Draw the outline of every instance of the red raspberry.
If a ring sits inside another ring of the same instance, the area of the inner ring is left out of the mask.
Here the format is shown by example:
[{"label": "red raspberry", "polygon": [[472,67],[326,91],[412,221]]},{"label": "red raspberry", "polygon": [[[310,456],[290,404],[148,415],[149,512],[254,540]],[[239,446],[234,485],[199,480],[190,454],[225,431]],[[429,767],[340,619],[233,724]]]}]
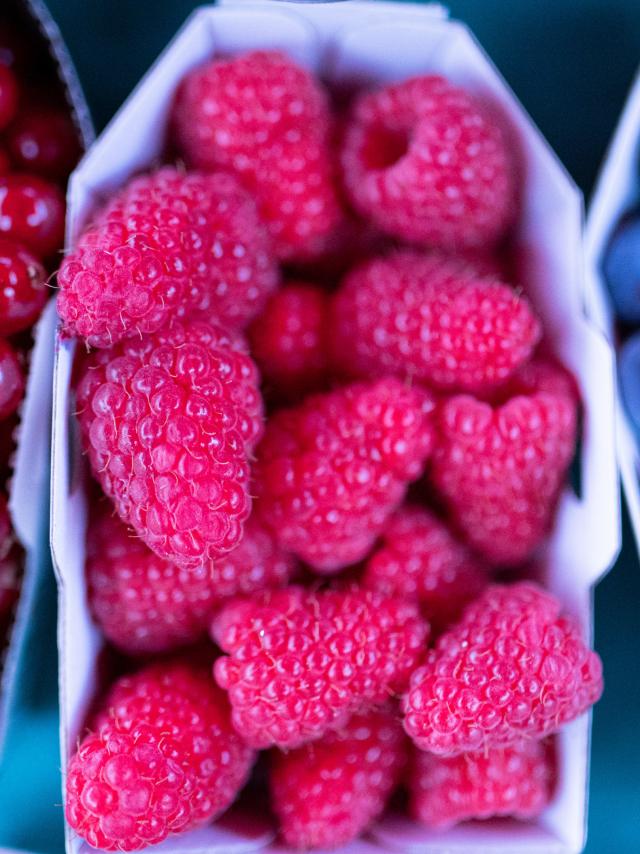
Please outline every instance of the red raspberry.
[{"label": "red raspberry", "polygon": [[19,597],[20,583],[20,578],[19,563],[16,556],[13,552],[3,557],[0,557],[0,643],[1,643],[8,627],[15,606]]},{"label": "red raspberry", "polygon": [[409,785],[410,793],[410,814],[418,821],[431,828],[447,829],[462,821],[503,816],[525,819],[537,817],[550,802],[556,778],[553,744],[529,739],[509,748],[497,748],[462,754],[455,757],[439,757],[418,750],[414,756]]},{"label": "red raspberry", "polygon": [[373,259],[355,268],[345,279],[333,302],[330,325],[335,365],[357,376],[369,377],[390,374],[411,378],[448,390],[485,391],[501,383],[530,357],[541,335],[541,327],[527,299],[499,281],[473,276],[467,261],[402,250],[385,257]]},{"label": "red raspberry", "polygon": [[0,335],[11,335],[28,328],[35,322],[46,302],[48,294],[45,270],[35,256],[20,244],[0,238]]},{"label": "red raspberry", "polygon": [[211,61],[191,72],[183,81],[176,95],[173,120],[177,142],[192,167],[208,170],[227,169],[238,175],[247,189],[256,196],[263,219],[269,225],[279,258],[292,259],[313,255],[333,231],[342,215],[334,187],[329,141],[330,117],[326,93],[308,72],[279,51],[254,51],[229,59]]},{"label": "red raspberry", "polygon": [[13,123],[7,134],[7,143],[13,162],[18,169],[33,173],[54,181],[63,181],[76,165],[81,150],[77,131],[69,115],[59,110],[48,108],[23,111]]},{"label": "red raspberry", "polygon": [[254,469],[255,489],[259,499],[258,510],[285,550],[293,552],[320,572],[332,572],[365,557],[391,514],[403,499],[409,482],[419,477],[433,446],[432,417],[435,401],[427,391],[406,387],[394,378],[356,384],[329,393],[311,396],[296,407],[278,412],[269,420]]},{"label": "red raspberry", "polygon": [[419,748],[440,755],[455,755],[464,752],[516,745],[523,738],[538,739],[554,732],[583,713],[598,700],[602,692],[602,666],[598,655],[585,647],[578,624],[568,616],[560,616],[561,605],[553,596],[532,583],[523,582],[512,586],[492,585],[466,609],[461,620],[438,639],[435,649],[429,651],[424,664],[412,674],[410,688],[403,700],[406,731]]},{"label": "red raspberry", "polygon": [[176,317],[184,317],[197,311],[204,317],[240,328],[260,311],[267,296],[277,283],[277,269],[270,255],[267,235],[260,223],[253,201],[230,175],[186,175],[169,167],[134,179],[112,199],[95,224],[81,238],[75,250],[65,260],[57,277],[61,289],[57,306],[68,333],[84,337],[92,346],[107,347],[123,339],[157,331]]},{"label": "red raspberry", "polygon": [[509,389],[516,395],[494,406],[467,396],[456,396],[445,402],[440,409],[440,439],[435,450],[430,476],[448,506],[452,519],[470,544],[494,564],[511,565],[527,560],[549,533],[555,510],[575,448],[577,424],[577,403],[571,392],[571,382],[561,370],[548,363],[530,367],[515,377]]},{"label": "red raspberry", "polygon": [[390,710],[385,708],[354,716],[341,731],[327,734],[324,739],[285,753],[278,752],[272,757],[270,783],[272,807],[279,821],[281,834],[286,844],[298,849],[318,848],[332,848],[344,845],[360,835],[383,810],[387,800],[399,781],[407,759],[406,742],[396,715]]},{"label": "red raspberry", "polygon": [[464,545],[457,541],[443,522],[427,509],[407,506],[400,509],[390,521],[384,532],[381,545],[368,560],[363,579],[364,586],[388,596],[398,596],[419,602],[423,613],[435,630],[440,631],[457,619],[466,605],[477,597],[487,583],[486,570]]},{"label": "red raspberry", "polygon": [[226,599],[286,584],[293,570],[293,560],[277,548],[271,535],[252,517],[247,523],[242,541],[232,552],[196,569],[184,569],[159,558],[116,517],[103,510],[92,522],[88,531],[86,571],[90,606],[96,621],[109,641],[131,654],[163,651],[197,640],[205,631],[213,609]]},{"label": "red raspberry", "polygon": [[18,106],[18,85],[13,71],[6,65],[0,63],[0,130],[3,130],[14,118],[16,114]]},{"label": "red raspberry", "polygon": [[12,548],[14,541],[11,519],[8,507],[7,499],[4,495],[0,493],[0,559],[6,557]]},{"label": "red raspberry", "polygon": [[280,591],[268,591],[253,599],[239,600],[226,606],[213,621],[213,638],[228,655],[215,663],[215,676],[219,685],[229,691],[233,723],[249,744],[256,747],[293,747],[320,737],[329,730],[342,728],[352,714],[382,702],[392,694],[403,690],[423,653],[429,627],[422,621],[414,604],[388,598],[358,588],[312,592],[294,586]]},{"label": "red raspberry", "polygon": [[438,76],[422,76],[392,84],[361,96],[356,102],[344,135],[341,158],[346,189],[356,209],[384,231],[403,240],[422,245],[449,248],[489,245],[499,241],[515,216],[515,169],[503,131],[497,122],[471,94]]},{"label": "red raspberry", "polygon": [[40,258],[49,258],[62,247],[64,234],[65,206],[63,195],[57,187],[44,180],[34,176],[19,174],[0,175],[0,236],[22,243]]},{"label": "red raspberry", "polygon": [[77,391],[78,412],[85,445],[94,474],[122,518],[161,557],[185,567],[197,567],[236,546],[241,540],[244,521],[250,513],[249,478],[249,456],[262,430],[262,408],[256,369],[239,338],[214,325],[202,323],[183,324],[177,321],[169,328],[138,340],[129,339],[108,350],[93,351],[85,358]]},{"label": "red raspberry", "polygon": [[11,171],[11,164],[10,159],[7,153],[0,146],[0,175],[7,173]]},{"label": "red raspberry", "polygon": [[8,417],[14,413],[22,400],[25,388],[25,381],[24,372],[19,359],[16,353],[8,342],[0,338],[0,420]]},{"label": "red raspberry", "polygon": [[260,369],[263,379],[273,390],[277,397],[289,398],[320,389],[327,380],[328,372],[328,295],[320,287],[292,280],[271,297],[264,311],[254,322],[249,332],[252,354]]},{"label": "red raspberry", "polygon": [[132,851],[157,843],[169,836],[207,824],[230,805],[248,777],[254,756],[231,727],[227,697],[215,686],[207,672],[178,661],[151,666],[132,676],[121,678],[107,695],[94,729],[84,738],[69,765],[66,783],[66,818],[73,830],[91,845],[102,850]]}]

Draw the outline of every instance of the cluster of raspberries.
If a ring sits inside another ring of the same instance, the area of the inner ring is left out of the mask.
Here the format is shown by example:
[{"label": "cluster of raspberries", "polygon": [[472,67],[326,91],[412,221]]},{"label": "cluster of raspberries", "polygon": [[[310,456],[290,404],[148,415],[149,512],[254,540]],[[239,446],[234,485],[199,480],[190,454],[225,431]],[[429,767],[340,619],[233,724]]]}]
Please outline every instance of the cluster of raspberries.
[{"label": "cluster of raspberries", "polygon": [[61,266],[58,304],[66,333],[83,339],[77,372],[77,411],[86,455],[105,496],[93,503],[88,531],[86,575],[90,608],[105,637],[139,662],[106,691],[68,768],[66,818],[78,835],[102,850],[135,850],[212,821],[236,799],[262,749],[270,801],[283,843],[297,849],[341,846],[371,827],[398,785],[406,785],[410,815],[430,828],[491,816],[534,817],[551,801],[556,778],[553,734],[596,702],[602,691],[601,661],[585,644],[582,629],[539,584],[543,553],[576,444],[579,396],[572,377],[542,349],[542,327],[507,248],[517,217],[517,168],[506,132],[486,105],[440,76],[424,76],[359,93],[346,110],[332,110],[329,94],[317,79],[280,52],[260,51],[208,62],[185,77],[174,96],[170,146],[183,163],[136,177],[106,202]]}]

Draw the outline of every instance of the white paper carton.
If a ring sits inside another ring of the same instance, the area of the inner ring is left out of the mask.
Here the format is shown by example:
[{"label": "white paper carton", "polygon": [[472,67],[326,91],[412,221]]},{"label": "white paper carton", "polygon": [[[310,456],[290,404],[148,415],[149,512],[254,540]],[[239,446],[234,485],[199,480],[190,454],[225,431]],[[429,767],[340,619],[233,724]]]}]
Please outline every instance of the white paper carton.
[{"label": "white paper carton", "polygon": [[[47,533],[49,514],[50,442],[51,394],[53,367],[52,353],[56,325],[54,304],[49,304],[34,331],[34,348],[32,352],[25,398],[21,408],[15,467],[10,487],[9,508],[16,536],[25,551],[24,570],[19,602],[13,623],[2,669],[0,687],[0,755],[6,727],[13,709],[14,688],[20,672],[25,635],[30,623],[37,618],[35,595],[43,573],[51,572]],[[70,110],[81,136],[84,148],[88,147],[94,136],[87,108],[72,64],[56,25],[41,0],[25,0],[21,5],[34,21],[34,49],[50,53],[59,76],[65,87]]]},{"label": "white paper carton", "polygon": [[[585,243],[587,265],[588,311],[612,344],[615,344],[615,323],[614,310],[602,272],[602,266],[610,239],[621,217],[640,202],[640,73],[631,88],[623,114],[613,137],[598,180],[590,207],[586,230]],[[622,402],[618,397],[616,416],[617,455],[630,516],[637,543],[640,548],[640,450]]]},{"label": "white paper carton", "polygon": [[[96,204],[132,174],[150,165],[162,151],[173,90],[184,74],[210,56],[260,47],[280,47],[331,82],[343,79],[383,82],[425,72],[440,72],[495,103],[509,121],[523,158],[523,210],[517,236],[523,264],[521,277],[542,316],[553,348],[579,380],[584,404],[584,433],[580,453],[581,497],[567,488],[544,559],[548,584],[583,625],[586,638],[591,638],[592,587],[611,564],[619,548],[618,487],[613,445],[614,370],[612,352],[603,335],[584,313],[581,195],[468,30],[460,23],[449,21],[441,8],[362,2],[311,5],[231,2],[195,11],[75,171],[70,185],[68,239],[73,245]],[[75,744],[96,684],[95,663],[102,641],[87,613],[83,575],[84,541],[87,507],[83,466],[73,423],[73,393],[70,384],[74,345],[66,340],[57,345],[54,399],[52,547],[60,584],[61,732],[63,763]],[[445,834],[428,833],[401,816],[383,820],[365,840],[347,847],[348,854],[369,854],[386,850],[440,854],[456,852],[546,852],[579,852],[585,837],[590,719],[587,714],[565,729],[560,738],[559,786],[553,803],[536,823],[523,824],[507,821],[469,825]],[[268,836],[238,834],[230,839],[227,829],[215,825],[192,836],[162,843],[163,852],[223,852],[269,844]],[[87,849],[71,832],[66,840],[70,854]]]}]

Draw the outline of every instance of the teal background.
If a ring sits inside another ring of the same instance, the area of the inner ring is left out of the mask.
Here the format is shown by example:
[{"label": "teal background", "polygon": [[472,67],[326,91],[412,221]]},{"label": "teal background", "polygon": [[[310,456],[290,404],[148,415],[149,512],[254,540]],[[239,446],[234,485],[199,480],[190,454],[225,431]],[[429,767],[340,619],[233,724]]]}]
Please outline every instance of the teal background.
[{"label": "teal background", "polygon": [[[453,0],[448,4],[452,15],[468,23],[585,193],[589,194],[640,57],[640,3],[636,0]],[[640,655],[638,637],[640,606],[640,570],[630,529],[625,518],[623,553],[613,572],[599,585],[596,594],[596,646],[604,660],[607,691],[595,711],[591,777],[589,854],[623,854],[640,850],[640,732]],[[41,852],[62,852],[62,815],[58,780],[57,715],[55,704],[55,631],[50,608],[44,608],[42,630],[31,637],[29,670],[34,680],[23,687],[23,713],[10,729],[7,755],[0,769],[0,843]],[[77,65],[98,129],[102,127],[188,14],[198,3],[182,0],[49,0],[48,4],[60,27]],[[55,598],[51,576],[42,581],[41,602],[52,604]]]}]

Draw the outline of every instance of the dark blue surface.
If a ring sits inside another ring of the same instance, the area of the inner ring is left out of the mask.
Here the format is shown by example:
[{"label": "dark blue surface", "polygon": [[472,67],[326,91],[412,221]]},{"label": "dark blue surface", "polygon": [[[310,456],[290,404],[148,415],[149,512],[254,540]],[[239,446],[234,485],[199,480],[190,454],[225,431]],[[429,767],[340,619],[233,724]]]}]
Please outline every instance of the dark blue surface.
[{"label": "dark blue surface", "polygon": [[[468,23],[585,192],[589,193],[640,58],[640,3],[636,0],[455,0],[448,4],[453,16]],[[640,850],[640,739],[637,723],[640,718],[640,652],[637,645],[640,608],[640,571],[631,532],[625,522],[625,550],[615,569],[600,585],[596,594],[596,645],[604,660],[607,690],[595,713],[591,783],[589,854],[626,854]],[[49,0],[50,9],[60,24],[83,81],[98,129],[105,123],[196,3],[188,0]],[[11,735],[13,754],[0,775],[0,844],[20,844],[39,852],[61,851],[61,813],[57,781],[52,772],[57,765],[55,696],[52,685],[23,723],[27,726]],[[51,625],[46,648],[52,650],[56,640]],[[37,772],[45,769],[52,773],[36,785]],[[42,659],[35,658],[33,666],[41,673]]]}]

